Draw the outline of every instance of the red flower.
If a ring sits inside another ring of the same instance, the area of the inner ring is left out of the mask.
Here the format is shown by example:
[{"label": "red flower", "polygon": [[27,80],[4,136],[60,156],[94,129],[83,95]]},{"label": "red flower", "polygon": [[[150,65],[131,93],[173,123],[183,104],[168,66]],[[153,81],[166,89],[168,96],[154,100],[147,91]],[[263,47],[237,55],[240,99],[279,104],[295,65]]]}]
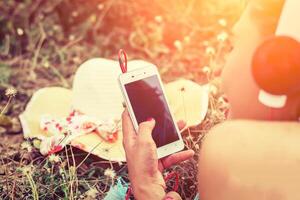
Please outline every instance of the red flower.
[{"label": "red flower", "polygon": [[82,124],[81,127],[83,129],[90,132],[97,128],[96,124],[92,122],[86,122]]},{"label": "red flower", "polygon": [[57,145],[52,147],[51,148],[48,152],[48,156],[57,152],[61,151],[63,148],[61,145]]},{"label": "red flower", "polygon": [[110,134],[107,136],[107,140],[109,143],[113,143],[117,141],[118,137],[118,132],[117,131],[112,134]]}]

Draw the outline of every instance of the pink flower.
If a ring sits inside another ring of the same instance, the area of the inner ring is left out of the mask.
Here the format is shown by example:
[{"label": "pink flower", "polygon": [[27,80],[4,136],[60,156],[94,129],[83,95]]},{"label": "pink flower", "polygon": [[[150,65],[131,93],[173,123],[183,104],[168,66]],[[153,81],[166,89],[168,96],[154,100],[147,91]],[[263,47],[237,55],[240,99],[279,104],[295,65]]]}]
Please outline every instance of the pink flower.
[{"label": "pink flower", "polygon": [[63,148],[61,145],[55,145],[57,146],[53,146],[48,152],[48,156],[57,152],[61,151]]}]

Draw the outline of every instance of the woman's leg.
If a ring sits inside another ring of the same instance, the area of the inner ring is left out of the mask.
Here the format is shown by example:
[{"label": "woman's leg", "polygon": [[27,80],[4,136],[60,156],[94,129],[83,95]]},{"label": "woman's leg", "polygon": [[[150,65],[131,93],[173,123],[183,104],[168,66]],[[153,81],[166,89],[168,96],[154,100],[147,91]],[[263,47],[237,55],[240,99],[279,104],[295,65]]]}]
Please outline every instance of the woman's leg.
[{"label": "woman's leg", "polygon": [[211,131],[204,140],[200,155],[198,176],[199,182],[200,199],[207,200],[251,200],[266,199],[275,200],[300,199],[300,194],[299,190],[300,182],[300,123],[265,122],[243,121],[228,121],[218,126]]}]

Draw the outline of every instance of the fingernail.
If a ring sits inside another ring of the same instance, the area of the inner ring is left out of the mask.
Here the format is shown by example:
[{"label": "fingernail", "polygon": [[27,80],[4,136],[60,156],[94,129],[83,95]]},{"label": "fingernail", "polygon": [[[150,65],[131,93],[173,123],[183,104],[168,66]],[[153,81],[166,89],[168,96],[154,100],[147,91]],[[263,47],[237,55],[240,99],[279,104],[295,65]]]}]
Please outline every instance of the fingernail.
[{"label": "fingernail", "polygon": [[147,121],[153,121],[155,119],[153,118],[148,118]]},{"label": "fingernail", "polygon": [[170,197],[166,197],[165,200],[174,200],[174,198]]}]

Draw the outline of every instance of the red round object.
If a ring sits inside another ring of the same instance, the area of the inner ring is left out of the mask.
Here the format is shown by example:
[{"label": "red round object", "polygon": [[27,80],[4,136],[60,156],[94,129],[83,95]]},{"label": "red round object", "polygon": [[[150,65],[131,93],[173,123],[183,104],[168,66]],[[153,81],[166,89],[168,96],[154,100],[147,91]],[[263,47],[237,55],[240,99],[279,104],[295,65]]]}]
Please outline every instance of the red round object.
[{"label": "red round object", "polygon": [[272,94],[277,95],[282,95],[293,94],[300,91],[300,43],[296,40],[292,38],[285,36],[277,36],[266,40],[259,46],[254,54],[252,61],[252,70],[253,76],[260,88]]}]

